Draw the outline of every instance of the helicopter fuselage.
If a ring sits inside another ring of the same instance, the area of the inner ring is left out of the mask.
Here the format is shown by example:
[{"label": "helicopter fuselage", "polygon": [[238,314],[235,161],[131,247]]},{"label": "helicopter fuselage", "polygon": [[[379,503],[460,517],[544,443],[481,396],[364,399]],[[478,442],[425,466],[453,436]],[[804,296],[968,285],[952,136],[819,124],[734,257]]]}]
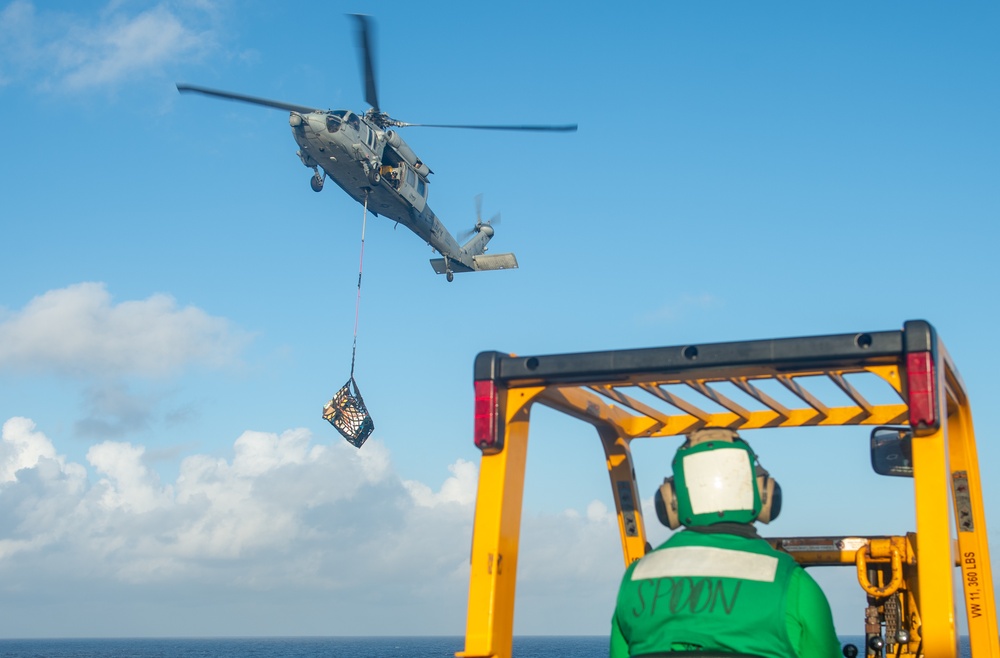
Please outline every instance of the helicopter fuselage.
[{"label": "helicopter fuselage", "polygon": [[[407,144],[393,130],[383,130],[365,120],[365,116],[346,110],[328,112],[290,113],[289,120],[293,136],[299,147],[299,156],[304,165],[314,169],[319,168],[350,196],[373,212],[401,223],[429,244],[445,258],[475,269],[471,258],[484,252],[486,244],[492,236],[493,230],[479,230],[466,245],[460,245],[427,205],[430,169],[419,160]],[[312,187],[318,191],[323,187],[317,170]]]},{"label": "helicopter fuselage", "polygon": [[191,92],[290,112],[289,121],[302,163],[314,171],[310,186],[315,192],[321,191],[327,177],[332,178],[346,193],[377,215],[383,215],[402,224],[433,247],[442,257],[429,260],[432,268],[452,282],[454,273],[518,268],[514,253],[485,255],[486,247],[494,235],[493,220],[482,222],[478,199],[476,221],[469,240],[462,246],[427,205],[430,170],[392,128],[415,127],[529,131],[576,131],[577,125],[540,125],[536,124],[502,125],[407,123],[392,118],[380,108],[373,62],[372,28],[369,16],[354,14],[360,50],[366,102],[371,107],[363,114],[342,110],[328,110],[177,82],[178,92]]}]

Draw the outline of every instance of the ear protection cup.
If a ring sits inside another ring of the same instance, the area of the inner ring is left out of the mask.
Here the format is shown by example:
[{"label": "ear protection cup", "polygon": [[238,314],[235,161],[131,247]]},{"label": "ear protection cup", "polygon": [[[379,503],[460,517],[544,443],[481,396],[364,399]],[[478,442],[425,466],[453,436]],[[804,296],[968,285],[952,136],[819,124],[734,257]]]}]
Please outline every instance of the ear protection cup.
[{"label": "ear protection cup", "polygon": [[778,517],[780,513],[782,504],[782,495],[781,488],[777,481],[770,477],[768,471],[758,464],[755,470],[757,486],[761,503],[761,510],[756,520],[762,523],[769,523]]},{"label": "ear protection cup", "polygon": [[666,478],[662,484],[654,495],[654,503],[657,516],[660,522],[671,530],[674,530],[681,526],[678,509],[676,493],[675,492],[673,478]]}]

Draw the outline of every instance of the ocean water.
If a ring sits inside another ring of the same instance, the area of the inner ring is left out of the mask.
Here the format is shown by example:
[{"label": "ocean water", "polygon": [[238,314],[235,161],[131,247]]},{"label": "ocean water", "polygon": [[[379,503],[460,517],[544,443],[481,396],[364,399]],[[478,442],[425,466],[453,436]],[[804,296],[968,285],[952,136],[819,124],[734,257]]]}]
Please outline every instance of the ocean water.
[{"label": "ocean water", "polygon": [[[89,639],[42,639],[0,640],[0,655],[4,658],[291,658],[448,658],[464,648],[464,637],[276,637],[272,638]],[[606,636],[525,636],[514,638],[514,658],[607,658],[609,641]],[[851,642],[860,648],[864,637],[841,637],[842,642]],[[961,648],[961,656],[968,658],[970,654],[967,641]]]},{"label": "ocean water", "polygon": [[[123,639],[47,639],[0,640],[0,655],[4,658],[281,658],[394,658],[448,658],[464,648],[464,637],[277,637],[273,638]],[[514,638],[514,654],[515,658],[553,658],[561,656],[585,658],[608,658],[608,637],[594,636],[560,637],[529,637]]]}]

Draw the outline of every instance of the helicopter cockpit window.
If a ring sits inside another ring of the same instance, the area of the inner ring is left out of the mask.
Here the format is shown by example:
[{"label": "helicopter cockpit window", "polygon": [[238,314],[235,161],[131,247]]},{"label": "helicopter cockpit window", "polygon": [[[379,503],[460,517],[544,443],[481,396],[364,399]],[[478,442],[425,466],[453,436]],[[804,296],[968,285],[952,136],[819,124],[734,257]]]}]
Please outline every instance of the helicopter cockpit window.
[{"label": "helicopter cockpit window", "polygon": [[417,190],[418,194],[422,197],[426,197],[426,187],[424,182],[422,179],[418,179],[417,184]]},{"label": "helicopter cockpit window", "polygon": [[326,116],[326,125],[328,132],[333,133],[337,132],[340,128],[342,124],[340,117],[335,116],[331,114]]},{"label": "helicopter cockpit window", "polygon": [[411,187],[415,185],[415,175],[411,169],[407,169],[406,176],[406,180],[407,184]]},{"label": "helicopter cockpit window", "polygon": [[360,129],[360,121],[357,115],[351,113],[347,113],[346,122],[347,120],[348,125],[356,130]]}]

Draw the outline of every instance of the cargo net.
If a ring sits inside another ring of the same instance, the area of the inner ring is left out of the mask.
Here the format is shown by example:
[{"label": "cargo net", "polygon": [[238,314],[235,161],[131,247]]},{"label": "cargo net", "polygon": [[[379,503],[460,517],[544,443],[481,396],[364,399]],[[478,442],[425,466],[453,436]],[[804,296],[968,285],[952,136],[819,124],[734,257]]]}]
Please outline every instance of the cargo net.
[{"label": "cargo net", "polygon": [[373,420],[369,414],[353,377],[348,381],[324,407],[323,418],[336,428],[346,440],[359,449],[374,430]]}]

